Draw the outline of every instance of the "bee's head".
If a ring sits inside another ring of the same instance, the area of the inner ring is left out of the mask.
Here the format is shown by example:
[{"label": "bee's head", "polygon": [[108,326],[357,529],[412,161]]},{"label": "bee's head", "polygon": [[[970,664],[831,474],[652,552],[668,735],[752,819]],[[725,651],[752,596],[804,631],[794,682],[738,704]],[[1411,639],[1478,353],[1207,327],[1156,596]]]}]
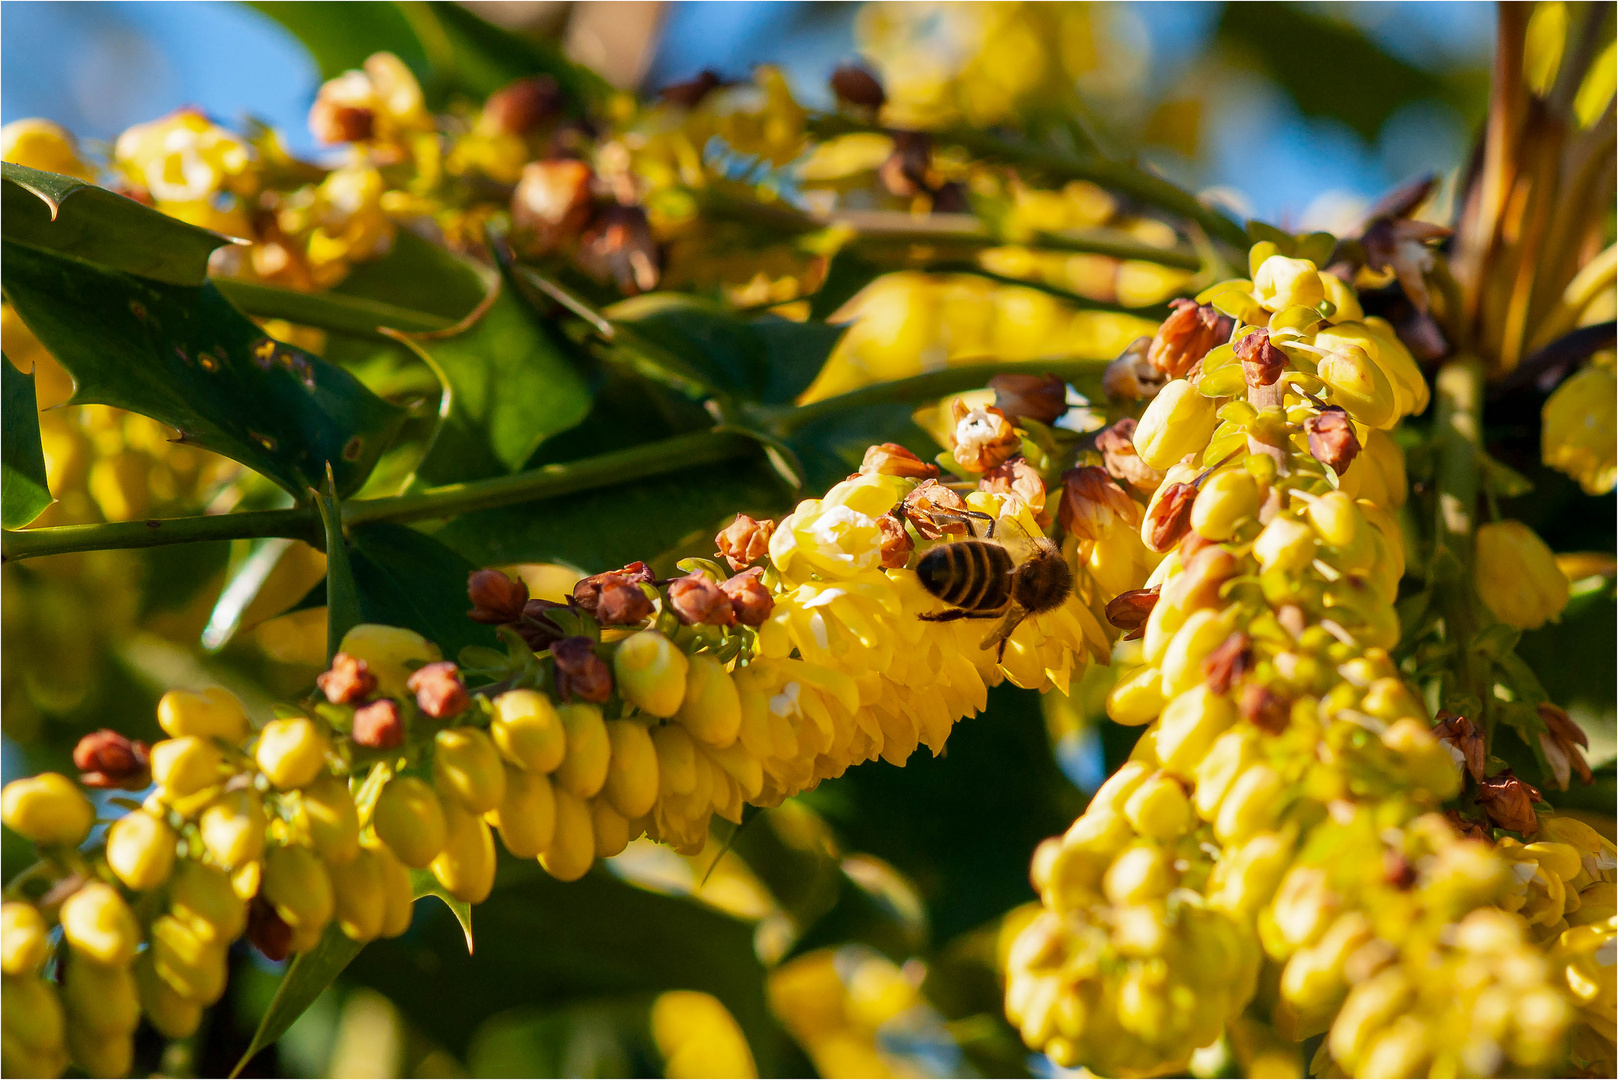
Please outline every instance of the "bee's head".
[{"label": "bee's head", "polygon": [[1072,572],[1058,548],[1048,541],[1043,541],[1029,558],[1018,567],[1014,575],[1013,600],[1025,610],[1036,613],[1054,609],[1066,600],[1072,589]]}]

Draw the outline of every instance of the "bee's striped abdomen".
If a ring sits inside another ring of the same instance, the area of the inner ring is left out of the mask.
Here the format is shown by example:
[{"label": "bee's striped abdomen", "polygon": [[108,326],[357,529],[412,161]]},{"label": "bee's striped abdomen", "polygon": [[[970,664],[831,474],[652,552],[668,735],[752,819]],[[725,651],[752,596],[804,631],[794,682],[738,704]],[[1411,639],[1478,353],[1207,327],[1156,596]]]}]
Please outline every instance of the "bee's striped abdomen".
[{"label": "bee's striped abdomen", "polygon": [[951,606],[970,611],[992,611],[1005,607],[1010,600],[1010,576],[1014,566],[1010,554],[998,544],[975,540],[967,540],[939,545],[927,551],[917,563],[918,578],[930,593]]}]

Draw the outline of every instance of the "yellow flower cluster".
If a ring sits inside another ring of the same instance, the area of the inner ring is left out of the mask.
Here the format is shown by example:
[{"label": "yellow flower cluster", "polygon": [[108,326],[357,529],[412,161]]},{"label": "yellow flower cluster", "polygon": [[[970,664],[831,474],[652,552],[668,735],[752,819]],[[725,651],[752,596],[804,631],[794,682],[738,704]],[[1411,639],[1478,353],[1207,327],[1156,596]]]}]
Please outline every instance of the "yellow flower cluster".
[{"label": "yellow flower cluster", "polygon": [[[1190,377],[1168,383],[1147,408],[1133,440],[1142,461],[1166,473],[1141,526],[1146,546],[1169,552],[1139,595],[1150,607],[1133,665],[1122,672],[1107,702],[1115,722],[1147,725],[1128,763],[1106,783],[1071,829],[1037,854],[1033,873],[1046,907],[1010,953],[1007,1008],[1027,1040],[1059,1062],[1130,1076],[1177,1071],[1242,1015],[1240,1045],[1268,1049],[1325,1033],[1315,1070],[1356,1076],[1473,1075],[1548,1068],[1562,1060],[1577,1005],[1604,1000],[1597,952],[1611,937],[1611,845],[1574,823],[1545,817],[1548,840],[1523,847],[1466,839],[1437,809],[1462,787],[1459,766],[1387,654],[1399,637],[1393,602],[1404,562],[1401,535],[1390,514],[1403,499],[1391,460],[1375,463],[1377,434],[1426,404],[1420,373],[1385,323],[1361,317],[1355,297],[1332,276],[1260,245],[1252,255],[1253,280],[1217,285],[1198,298],[1235,320],[1230,342],[1213,347]],[[1559,972],[1540,943],[1562,931],[1571,935]],[[1256,1007],[1268,1014],[1269,1037],[1248,1030]],[[1572,924],[1589,889],[1591,928]],[[1610,1023],[1593,1036],[1610,1057]],[[1255,1007],[1257,985],[1275,986]]]},{"label": "yellow flower cluster", "polygon": [[[847,946],[818,950],[796,957],[770,972],[769,997],[773,1012],[808,1054],[819,1076],[827,1078],[894,1077],[916,1075],[913,1066],[894,1050],[914,1040],[905,1037],[927,1021],[942,1022],[925,1002],[911,973],[867,947]],[[897,1038],[885,1046],[883,1036],[891,1034]]]}]

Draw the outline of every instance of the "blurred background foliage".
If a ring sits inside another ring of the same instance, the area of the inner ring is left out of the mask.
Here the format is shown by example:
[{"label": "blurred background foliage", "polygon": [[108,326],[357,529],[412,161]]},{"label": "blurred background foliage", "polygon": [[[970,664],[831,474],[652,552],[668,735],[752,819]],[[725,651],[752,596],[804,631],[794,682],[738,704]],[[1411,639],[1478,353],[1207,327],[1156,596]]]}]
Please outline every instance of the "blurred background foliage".
[{"label": "blurred background foliage", "polygon": [[[826,77],[838,63],[861,58],[883,79],[901,124],[1017,128],[1053,142],[1139,158],[1179,183],[1293,231],[1348,229],[1386,188],[1428,171],[1452,189],[1485,108],[1494,19],[1488,3],[1052,5],[761,3],[254,4],[0,3],[0,118],[49,117],[92,144],[188,103],[239,129],[250,118],[280,130],[294,154],[316,152],[304,119],[321,81],[389,48],[420,74],[431,105],[480,96],[565,55],[619,87],[647,93],[710,69],[731,80],[776,63],[804,105],[829,105]],[[425,903],[405,938],[374,944],[276,1046],[252,1061],[250,1075],[676,1075],[664,991],[700,989],[727,1005],[765,1075],[1050,1075],[1002,1019],[996,953],[1031,891],[1025,872],[1037,842],[1065,827],[1128,746],[1129,732],[1096,721],[1106,673],[1096,672],[1067,699],[1000,688],[940,757],[866,766],[748,822],[692,858],[641,841],[575,886],[557,884],[529,865],[504,864],[494,897],[476,913],[480,947],[469,956],[448,910]],[[5,568],[4,779],[67,765],[77,737],[102,725],[151,740],[155,697],[170,685],[227,684],[256,712],[305,688],[325,657],[318,606],[282,616],[323,579],[324,557],[295,541],[257,540],[57,556]],[[1111,354],[1149,322],[1113,312],[1074,322],[1049,292],[996,290],[984,277],[892,276],[844,310],[852,325],[809,394],[824,397],[935,351],[1012,359]],[[730,512],[781,510],[782,490],[769,474],[742,471],[695,486],[671,508],[670,483],[469,516],[443,532],[446,582],[472,564],[529,564],[540,527],[549,564],[523,567],[535,596],[560,597],[576,575],[656,556],[669,565]],[[155,421],[87,406],[43,418],[59,501],[38,524],[130,520],[177,511],[282,506],[280,491],[206,451],[169,446]],[[1569,676],[1566,702],[1611,759],[1614,615],[1610,583],[1578,597],[1561,623],[1524,636],[1523,657]],[[615,314],[691,357],[761,361],[780,401],[807,387],[833,345],[752,323],[755,339],[719,341],[699,313],[632,301]],[[246,949],[235,956],[231,996],[168,1071],[217,1076],[247,1046],[281,970]],[[1509,463],[1535,482],[1534,494],[1501,509],[1534,525],[1557,550],[1612,550],[1611,512],[1568,514],[1578,488],[1531,457]],[[625,421],[649,417],[602,370],[593,413],[558,445],[483,448],[510,468],[602,452]],[[334,335],[301,341],[282,323],[275,334],[342,361],[385,396],[408,395],[421,373],[375,342]],[[1013,199],[1006,211],[1032,232],[1106,223],[1115,210],[1082,188]],[[894,417],[827,417],[812,443],[832,450],[804,460],[812,484],[843,474],[837,424],[858,453],[876,426],[925,440],[902,409]],[[1004,250],[1004,273],[1095,295],[1097,266],[1085,258]],[[737,283],[665,281],[746,306],[793,299],[787,256],[779,273]],[[1170,296],[1180,281],[1157,270],[1136,280],[1109,261],[1102,290],[1138,308]],[[356,573],[386,575],[407,564],[397,536],[378,530],[357,541]],[[396,287],[411,245],[400,242],[380,283],[358,266],[339,291],[363,299]],[[438,277],[419,309],[457,320],[483,295],[476,282],[459,296]],[[836,189],[849,161],[801,162],[807,185]],[[6,328],[6,355],[27,369],[27,340]],[[40,381],[40,406],[65,400],[69,386]],[[693,1006],[692,1031],[719,1021]],[[491,38],[475,14],[515,33]],[[372,485],[398,481],[385,460]],[[590,78],[557,63],[560,79]]]}]

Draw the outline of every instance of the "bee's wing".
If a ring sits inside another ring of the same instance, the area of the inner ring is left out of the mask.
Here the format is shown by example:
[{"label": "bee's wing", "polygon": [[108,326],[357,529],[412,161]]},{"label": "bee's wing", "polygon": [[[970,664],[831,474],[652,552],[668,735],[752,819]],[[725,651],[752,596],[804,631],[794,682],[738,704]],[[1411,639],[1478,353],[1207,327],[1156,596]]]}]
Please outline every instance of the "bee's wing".
[{"label": "bee's wing", "polygon": [[994,523],[992,540],[999,543],[1006,548],[1015,564],[1020,564],[1034,553],[1035,541],[1013,515],[998,517]]}]

